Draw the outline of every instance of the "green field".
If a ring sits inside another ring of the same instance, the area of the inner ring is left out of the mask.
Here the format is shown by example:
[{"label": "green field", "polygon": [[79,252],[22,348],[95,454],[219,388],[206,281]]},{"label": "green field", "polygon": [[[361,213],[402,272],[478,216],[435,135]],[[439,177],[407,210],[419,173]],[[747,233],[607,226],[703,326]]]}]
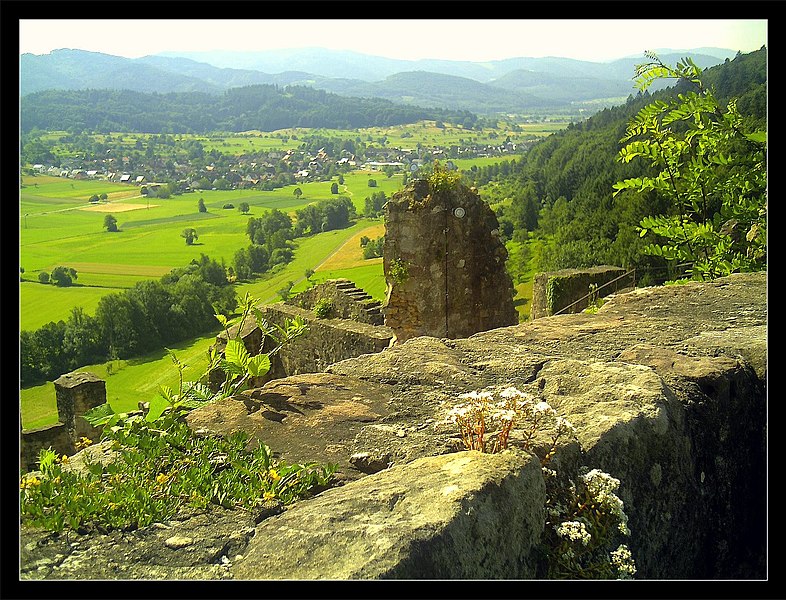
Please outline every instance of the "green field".
[{"label": "green field", "polygon": [[[104,213],[94,213],[78,208],[86,205],[85,193],[97,189],[77,180],[72,187],[55,178],[25,178],[21,204],[28,214],[27,223],[20,222],[22,266],[26,267],[20,287],[20,330],[33,330],[48,322],[67,319],[73,307],[79,306],[92,315],[101,297],[125,289],[146,278],[158,278],[176,266],[183,266],[201,253],[230,262],[236,249],[248,245],[245,229],[248,218],[275,206],[288,213],[317,200],[333,197],[328,181],[300,185],[303,195],[298,201],[292,193],[294,186],[271,192],[249,191],[206,191],[163,200],[151,199],[150,206],[116,213],[121,231],[111,234],[102,229]],[[318,266],[357,233],[380,222],[362,219],[347,229],[331,231],[295,240],[296,249],[292,263],[253,282],[238,284],[235,289],[240,297],[247,291],[264,303],[281,300],[277,292],[290,281],[297,284],[295,292],[306,288],[305,270],[315,269],[313,283],[334,277],[357,277],[358,286],[370,286],[369,292],[380,299],[385,295],[381,261],[344,271],[322,272]],[[127,410],[155,395],[159,383],[173,384],[177,375],[169,357],[161,351],[142,358],[111,362],[112,375],[107,375],[107,364],[85,366],[86,370],[106,379],[108,398],[117,410]],[[33,428],[56,422],[54,384],[48,383],[19,390],[24,427]],[[380,189],[390,193],[400,189],[401,176],[389,178],[381,173],[358,173],[346,176],[342,191],[362,209],[365,197]],[[73,266],[78,274],[76,285],[66,288],[38,283],[38,272],[58,265]],[[200,356],[213,341],[214,335],[185,343],[177,354],[187,363],[204,366],[207,361]],[[200,236],[196,245],[187,247],[179,234],[185,226],[194,226]],[[250,214],[219,208],[229,201],[237,206],[240,200],[251,205]],[[208,217],[195,211],[200,196],[208,208]],[[49,206],[58,206],[61,213],[41,209],[43,198],[49,200]],[[140,201],[136,199],[108,203],[107,209]],[[368,188],[368,178],[377,178],[378,188]],[[26,192],[31,189],[37,192],[32,200]]]},{"label": "green field", "polygon": [[[117,412],[136,410],[140,401],[149,401],[157,394],[159,385],[166,385],[176,390],[179,377],[170,357],[163,349],[138,358],[126,360],[117,360],[101,364],[86,366],[78,370],[89,372],[106,381],[107,400]],[[51,381],[43,384],[20,390],[20,402],[22,409],[22,424],[25,429],[31,429],[53,424],[58,421],[54,385]],[[181,362],[187,365],[184,375],[186,380],[192,379],[202,374],[208,363],[207,356],[207,349],[215,340],[215,335],[195,340],[171,346],[171,348]]]},{"label": "green field", "polygon": [[[135,186],[84,181],[65,182],[54,177],[24,177],[21,193],[20,214],[21,265],[25,270],[20,288],[21,301],[20,324],[22,330],[32,330],[48,322],[67,318],[74,306],[82,306],[91,315],[101,296],[133,286],[138,280],[160,277],[172,269],[183,266],[203,254],[230,265],[237,249],[248,245],[245,229],[249,219],[274,207],[291,214],[310,203],[336,196],[330,193],[331,181],[313,182],[267,192],[258,190],[202,191],[161,199],[140,197]],[[317,242],[306,239],[295,241],[301,249],[288,270],[292,275],[273,274],[271,283],[249,284],[252,289],[264,289],[265,298],[276,297],[275,292],[294,275],[296,281],[309,268],[314,268],[332,251],[338,248],[354,229],[341,232],[328,232]],[[401,175],[390,177],[380,172],[357,172],[346,176],[339,192],[350,197],[360,213],[367,197],[377,190],[390,194],[401,188]],[[49,272],[59,264],[77,269],[76,286],[59,289],[38,283],[39,271]],[[126,194],[126,198],[91,207],[86,198],[100,190],[113,195]],[[187,227],[194,227],[199,237],[195,244],[187,246],[180,234]],[[113,214],[121,231],[110,233],[103,228],[105,214]],[[250,204],[250,212],[244,215],[238,209],[222,209],[227,202],[237,206],[242,200]],[[201,197],[209,212],[199,213],[196,206]],[[368,187],[369,178],[377,180],[377,188]],[[303,193],[299,199],[292,193],[299,186]]]},{"label": "green field", "polygon": [[[249,218],[275,207],[290,214],[312,202],[332,198],[330,181],[300,184],[268,192],[256,190],[202,191],[164,199],[142,197],[139,187],[115,183],[65,180],[53,177],[23,177],[20,202],[20,258],[25,271],[20,284],[20,330],[33,330],[48,322],[67,319],[73,307],[79,306],[92,315],[101,297],[130,287],[143,279],[160,277],[173,268],[180,267],[203,254],[230,265],[236,250],[249,244],[245,229]],[[264,304],[281,300],[278,292],[292,281],[294,294],[312,284],[334,278],[347,278],[382,302],[386,292],[381,259],[361,260],[340,269],[324,269],[320,266],[349,240],[370,227],[377,232],[380,220],[360,219],[349,228],[296,239],[294,259],[289,264],[254,281],[235,285],[239,297],[247,292]],[[162,350],[147,357],[83,367],[107,381],[107,396],[117,411],[136,408],[137,402],[151,400],[161,382],[173,386],[178,375],[169,357]],[[361,215],[367,197],[380,190],[389,195],[401,189],[402,175],[388,176],[380,171],[358,171],[345,175],[339,193],[350,197]],[[25,429],[56,422],[54,387],[52,382],[20,390],[20,403]],[[205,366],[204,350],[215,340],[213,335],[188,342],[176,348],[179,358],[193,367],[194,374]],[[63,288],[38,283],[38,273],[60,265],[75,267],[78,277],[74,286]],[[186,226],[196,228],[199,237],[196,244],[187,246],[180,234]],[[116,216],[120,231],[111,234],[102,227],[106,213]],[[88,197],[107,192],[110,201],[91,208]],[[461,161],[462,169],[505,159],[499,158]],[[227,202],[237,206],[242,201],[248,202],[251,210],[246,216],[236,209],[222,209]],[[531,297],[531,279],[518,284],[519,297]],[[529,314],[528,302],[522,299],[516,302],[523,319]],[[198,199],[203,198],[209,213],[198,213]],[[307,282],[304,272],[312,268],[316,272]],[[292,192],[299,186],[304,195],[297,199]],[[370,178],[377,182],[376,187],[368,187]]]}]

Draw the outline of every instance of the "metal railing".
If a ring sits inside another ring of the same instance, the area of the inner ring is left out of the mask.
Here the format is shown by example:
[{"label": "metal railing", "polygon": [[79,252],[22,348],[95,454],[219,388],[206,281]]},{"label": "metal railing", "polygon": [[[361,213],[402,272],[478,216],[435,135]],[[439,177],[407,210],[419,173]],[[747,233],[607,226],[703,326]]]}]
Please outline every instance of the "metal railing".
[{"label": "metal railing", "polygon": [[[552,316],[558,315],[583,301],[588,299],[594,295],[597,295],[600,290],[613,283],[632,274],[633,276],[633,288],[636,284],[636,269],[634,268],[604,284],[591,290],[589,293],[556,312]],[[692,265],[694,263],[681,263],[676,266],[678,269]],[[665,267],[663,268],[650,268],[649,271],[662,269],[665,270],[670,270],[675,267]]]},{"label": "metal railing", "polygon": [[621,279],[633,274],[633,285],[635,288],[635,275],[636,269],[632,269],[606,283],[591,290],[589,293],[551,315],[556,316],[578,304],[585,300],[589,299],[592,296],[597,295],[600,290],[612,284]]}]

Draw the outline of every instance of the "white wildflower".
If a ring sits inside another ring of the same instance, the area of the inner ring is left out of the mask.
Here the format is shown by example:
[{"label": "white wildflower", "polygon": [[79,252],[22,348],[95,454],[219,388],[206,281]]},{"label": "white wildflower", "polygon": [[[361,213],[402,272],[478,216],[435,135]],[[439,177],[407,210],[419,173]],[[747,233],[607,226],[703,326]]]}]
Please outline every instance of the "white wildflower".
[{"label": "white wildflower", "polygon": [[612,506],[619,502],[621,506],[621,501],[616,497],[615,493],[619,487],[621,481],[598,469],[594,469],[582,475],[582,479],[588,490],[591,496],[597,500],[602,504]]},{"label": "white wildflower", "polygon": [[492,411],[491,415],[494,419],[511,422],[515,419],[516,415],[515,411],[508,409],[501,409],[497,408]]},{"label": "white wildflower", "polygon": [[610,555],[611,562],[617,569],[622,579],[623,578],[628,578],[637,572],[636,571],[635,564],[630,551],[627,546],[623,544],[618,547],[617,550],[611,552]]},{"label": "white wildflower", "polygon": [[540,401],[533,407],[533,411],[539,413],[551,413],[555,412],[553,408],[545,401]]},{"label": "white wildflower", "polygon": [[559,416],[556,419],[556,423],[557,429],[560,435],[575,435],[576,429],[574,425],[567,419],[563,417]]},{"label": "white wildflower", "polygon": [[557,534],[561,537],[573,541],[580,541],[585,547],[591,540],[591,535],[587,530],[585,524],[579,521],[567,521],[560,524],[556,529]]},{"label": "white wildflower", "polygon": [[449,416],[454,418],[457,417],[464,417],[469,411],[469,407],[466,405],[457,405],[451,409],[448,413]]},{"label": "white wildflower", "polygon": [[627,523],[628,518],[624,511],[624,503],[615,493],[621,481],[598,469],[594,469],[581,476],[592,498],[601,506],[605,508],[619,520],[618,528],[624,535],[629,535]]}]

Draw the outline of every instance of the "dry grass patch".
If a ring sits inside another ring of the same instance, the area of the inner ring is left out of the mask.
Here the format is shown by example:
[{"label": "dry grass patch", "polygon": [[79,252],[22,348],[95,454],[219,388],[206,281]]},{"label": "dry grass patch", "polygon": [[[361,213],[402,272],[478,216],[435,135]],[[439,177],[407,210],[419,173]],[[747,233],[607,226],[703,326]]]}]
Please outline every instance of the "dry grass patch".
[{"label": "dry grass patch", "polygon": [[363,259],[363,250],[360,245],[360,239],[364,236],[370,239],[375,239],[381,237],[385,232],[385,225],[381,223],[362,230],[350,238],[334,253],[330,256],[320,265],[315,270],[320,271],[344,269],[373,264],[382,260],[381,258],[369,259]]}]

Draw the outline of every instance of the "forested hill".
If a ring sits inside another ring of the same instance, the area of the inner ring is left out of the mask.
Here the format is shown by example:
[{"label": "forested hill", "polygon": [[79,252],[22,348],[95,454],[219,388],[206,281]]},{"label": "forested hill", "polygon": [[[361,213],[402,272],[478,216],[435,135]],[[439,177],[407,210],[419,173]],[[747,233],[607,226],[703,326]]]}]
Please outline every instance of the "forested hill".
[{"label": "forested hill", "polygon": [[290,127],[350,129],[411,123],[426,119],[438,120],[473,127],[478,117],[469,112],[398,105],[383,99],[345,97],[302,86],[253,85],[229,90],[220,96],[194,92],[161,94],[136,92],[128,90],[49,90],[27,95],[21,104],[21,128],[23,134],[34,128],[43,130],[118,131],[156,133],[207,133],[213,131],[235,132],[252,130],[271,131]]},{"label": "forested hill", "polygon": [[[537,144],[523,157],[496,173],[480,170],[475,171],[476,185],[486,184],[485,195],[493,204],[498,204],[501,221],[514,230],[517,239],[535,239],[532,249],[535,270],[544,271],[607,264],[638,268],[643,272],[664,268],[664,261],[641,254],[644,243],[636,229],[643,217],[663,213],[666,208],[654,194],[646,200],[620,196],[612,198],[614,183],[623,179],[648,175],[640,162],[622,163],[617,158],[628,122],[641,109],[652,102],[684,91],[684,86],[678,85],[657,92],[630,97],[625,105],[603,110],[585,121],[572,125]],[[767,88],[766,73],[766,50],[764,48],[704,71],[704,83],[714,87],[717,99],[725,104],[732,97],[738,98],[738,110],[749,118],[751,129],[766,129]]]}]

